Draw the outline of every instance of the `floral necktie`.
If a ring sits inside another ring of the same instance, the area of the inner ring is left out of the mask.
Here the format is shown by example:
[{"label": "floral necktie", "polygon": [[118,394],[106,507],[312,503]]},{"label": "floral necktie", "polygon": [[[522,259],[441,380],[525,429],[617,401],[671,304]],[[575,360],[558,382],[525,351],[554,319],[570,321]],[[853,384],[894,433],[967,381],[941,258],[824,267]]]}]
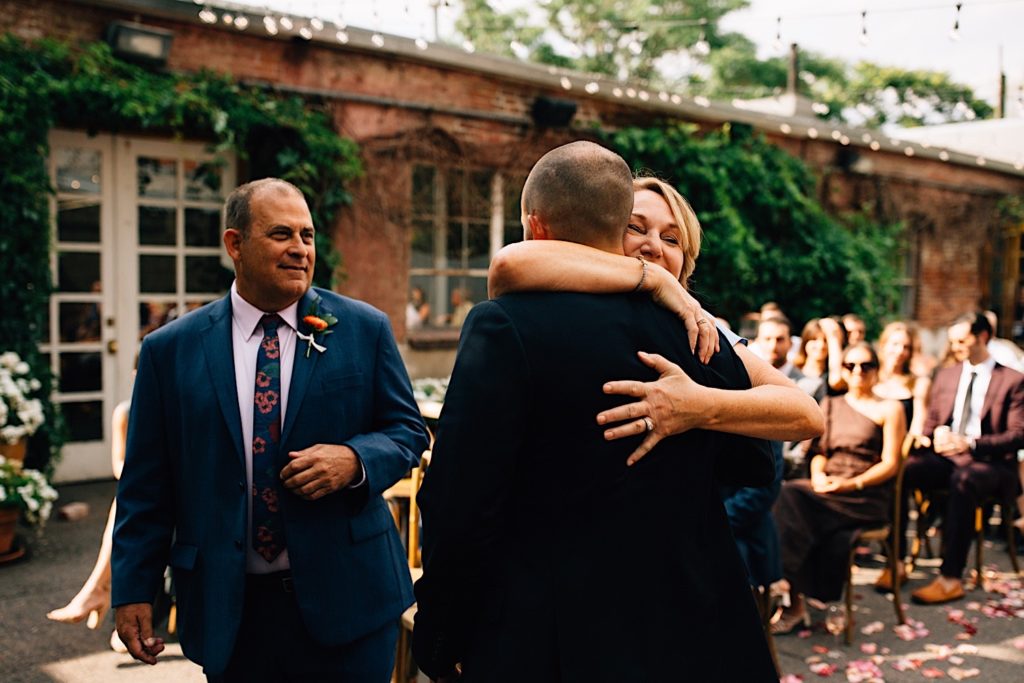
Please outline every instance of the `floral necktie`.
[{"label": "floral necktie", "polygon": [[281,485],[277,461],[281,431],[280,378],[280,349],[277,328],[283,321],[277,314],[267,314],[262,319],[263,336],[257,356],[253,414],[252,471],[253,475],[252,528],[253,532],[252,543],[254,550],[268,562],[272,562],[285,548],[285,531],[280,506]]}]

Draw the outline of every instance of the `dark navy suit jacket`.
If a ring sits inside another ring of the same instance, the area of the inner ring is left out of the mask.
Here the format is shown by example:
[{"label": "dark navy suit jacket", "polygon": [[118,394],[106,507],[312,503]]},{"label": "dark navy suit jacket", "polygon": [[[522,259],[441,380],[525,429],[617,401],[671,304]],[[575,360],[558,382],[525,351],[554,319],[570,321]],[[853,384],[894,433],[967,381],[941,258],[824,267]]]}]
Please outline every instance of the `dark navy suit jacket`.
[{"label": "dark navy suit jacket", "polygon": [[[133,396],[125,465],[119,485],[113,553],[113,605],[153,602],[167,565],[172,566],[177,594],[179,635],[184,653],[211,674],[222,673],[230,657],[242,615],[245,567],[247,488],[231,339],[231,298],[224,297],[148,335],[142,344]],[[405,553],[381,493],[406,473],[427,446],[426,432],[386,316],[369,306],[324,290],[310,289],[299,303],[299,320],[318,297],[320,310],[338,318],[331,335],[318,340],[328,349],[305,356],[306,344],[298,340],[280,451],[282,468],[289,452],[320,443],[349,445],[358,455],[366,472],[366,484],[310,502],[285,492],[282,503],[295,595],[308,631],[326,646],[350,642],[397,619],[413,600]]]},{"label": "dark navy suit jacket", "polygon": [[662,353],[700,383],[723,387],[739,387],[743,366],[727,343],[709,367],[698,363],[689,349],[681,322],[643,295],[513,294],[477,305],[466,322],[440,422],[431,464],[418,498],[422,509],[424,574],[416,586],[418,605],[413,641],[415,659],[429,676],[447,674],[461,661],[465,683],[584,681],[644,682],[682,680],[757,683],[777,680],[744,569],[729,530],[715,478],[726,473],[736,484],[770,484],[775,466],[767,446],[749,455],[722,435],[697,429],[665,440],[632,468],[625,461],[641,437],[606,442],[595,415],[629,399],[603,394],[603,382],[615,379],[656,379],[655,373],[638,361],[636,350]]}]

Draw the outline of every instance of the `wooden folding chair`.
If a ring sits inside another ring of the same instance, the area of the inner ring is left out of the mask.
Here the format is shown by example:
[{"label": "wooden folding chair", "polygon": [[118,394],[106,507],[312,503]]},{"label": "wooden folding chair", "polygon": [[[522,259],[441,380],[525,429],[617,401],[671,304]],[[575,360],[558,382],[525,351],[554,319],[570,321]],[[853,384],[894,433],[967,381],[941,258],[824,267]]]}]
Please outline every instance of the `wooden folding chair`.
[{"label": "wooden folding chair", "polygon": [[[406,542],[407,556],[411,577],[414,582],[422,575],[421,560],[419,512],[416,496],[431,458],[431,449],[422,454],[419,465],[410,472],[409,487]],[[405,611],[402,616],[394,670],[392,678],[393,683],[408,683],[411,671],[411,637],[416,611],[415,603]]]},{"label": "wooden folding chair", "polygon": [[862,542],[880,542],[886,547],[889,569],[893,578],[893,602],[898,624],[907,623],[900,595],[901,569],[902,560],[900,553],[901,540],[898,533],[893,533],[894,526],[898,530],[902,500],[902,483],[905,462],[914,443],[913,437],[908,435],[902,446],[898,464],[893,493],[893,514],[890,523],[878,527],[861,529],[856,531],[852,540],[847,566],[845,597],[846,621],[844,632],[844,640],[847,645],[852,644],[854,627],[853,612],[853,569],[857,545]]}]

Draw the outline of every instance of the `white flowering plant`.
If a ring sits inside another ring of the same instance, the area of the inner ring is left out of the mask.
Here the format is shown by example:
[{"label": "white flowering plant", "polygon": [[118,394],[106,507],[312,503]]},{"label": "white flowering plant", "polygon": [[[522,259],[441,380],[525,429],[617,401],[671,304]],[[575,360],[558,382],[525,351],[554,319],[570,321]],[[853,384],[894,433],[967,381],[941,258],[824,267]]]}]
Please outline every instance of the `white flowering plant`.
[{"label": "white flowering plant", "polygon": [[29,523],[42,525],[50,516],[54,502],[59,496],[42,473],[33,469],[23,469],[20,462],[8,460],[0,455],[0,508],[20,508],[24,517]]},{"label": "white flowering plant", "polygon": [[422,400],[433,401],[443,403],[450,378],[421,378],[412,381],[414,397],[418,401]]},{"label": "white flowering plant", "polygon": [[32,375],[29,365],[15,352],[8,351],[0,354],[0,442],[11,444],[33,434],[44,422],[44,417],[42,401],[33,395],[42,390],[42,383]]}]

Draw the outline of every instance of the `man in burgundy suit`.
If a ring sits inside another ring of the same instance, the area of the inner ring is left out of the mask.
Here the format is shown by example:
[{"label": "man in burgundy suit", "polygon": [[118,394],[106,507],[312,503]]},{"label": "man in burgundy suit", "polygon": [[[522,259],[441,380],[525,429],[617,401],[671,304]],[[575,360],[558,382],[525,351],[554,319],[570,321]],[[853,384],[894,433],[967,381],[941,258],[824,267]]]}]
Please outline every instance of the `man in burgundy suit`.
[{"label": "man in burgundy suit", "polygon": [[932,447],[913,453],[906,463],[904,489],[908,492],[918,488],[926,492],[938,489],[949,490],[949,495],[943,530],[944,547],[940,577],[912,594],[914,601],[925,604],[938,604],[963,597],[962,575],[974,533],[975,506],[994,496],[1002,498],[1015,495],[1019,485],[1016,470],[1016,454],[1024,445],[1024,375],[996,363],[986,348],[994,331],[982,313],[970,313],[958,318],[948,330],[951,353],[958,362],[955,366],[941,369],[934,378],[921,445]]}]

